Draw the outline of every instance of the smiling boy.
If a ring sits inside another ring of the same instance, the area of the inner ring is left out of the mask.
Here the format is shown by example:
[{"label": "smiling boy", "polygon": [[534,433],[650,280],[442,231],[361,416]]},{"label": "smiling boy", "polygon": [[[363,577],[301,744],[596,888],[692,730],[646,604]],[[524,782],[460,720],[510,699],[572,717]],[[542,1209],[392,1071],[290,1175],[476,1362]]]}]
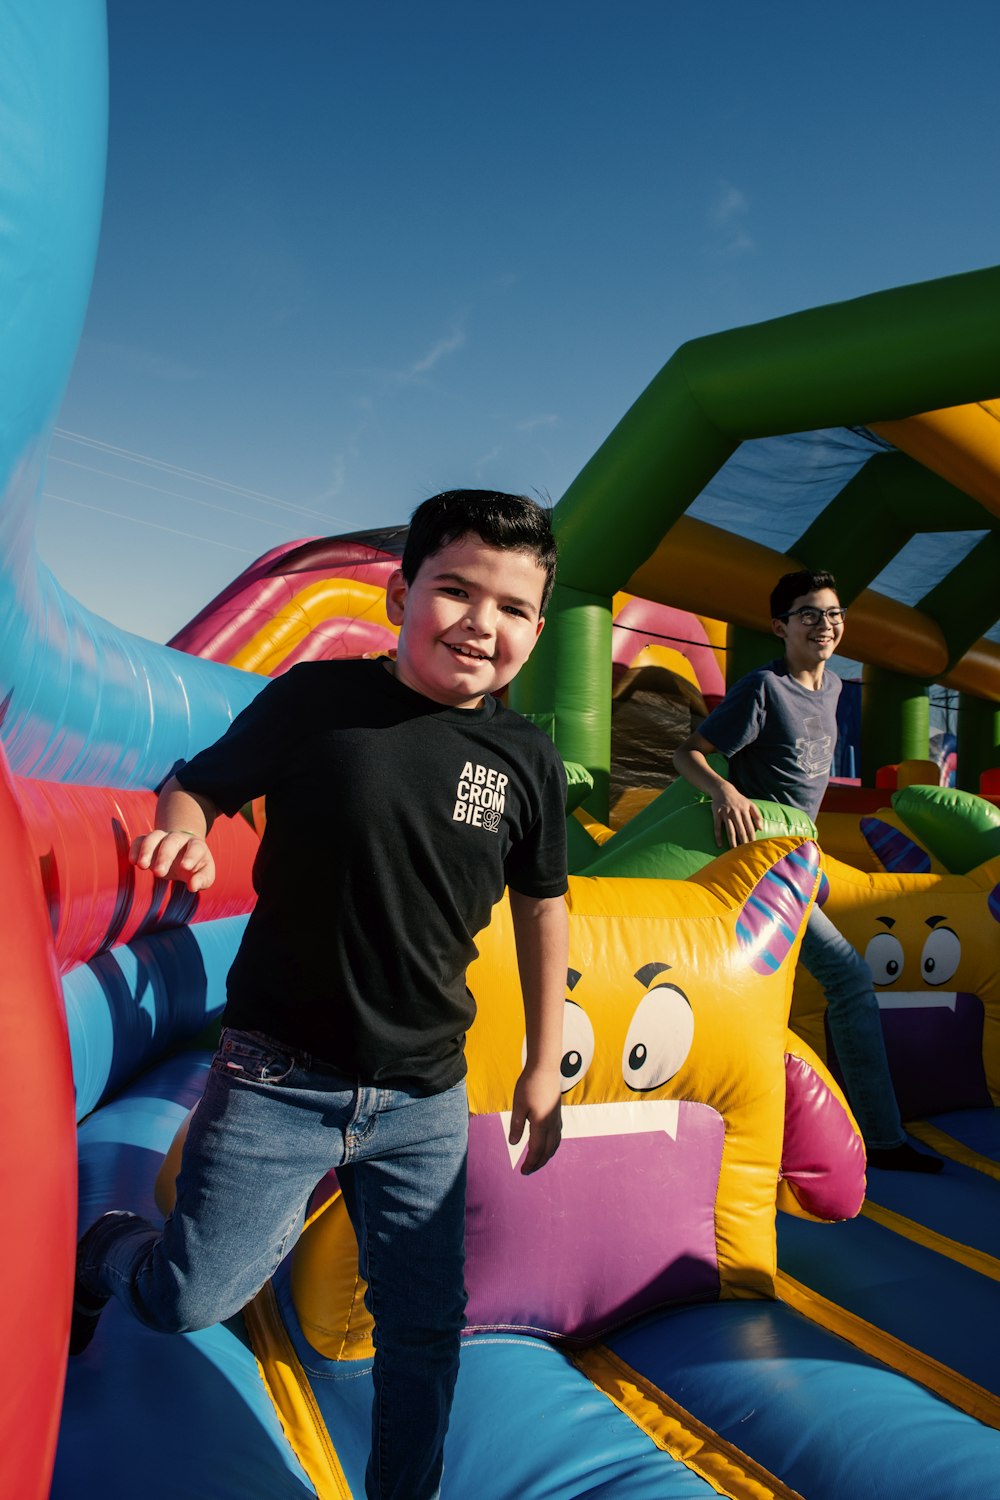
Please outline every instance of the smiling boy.
[{"label": "smiling boy", "polygon": [[[754,799],[772,801],[799,809],[814,820],[828,784],[837,736],[836,711],[841,679],[825,668],[843,638],[846,615],[830,572],[797,571],[780,578],[771,595],[772,630],[784,644],[784,657],[739,679],[720,704],[674,753],[676,770],[711,799],[717,845],[752,842],[763,821]],[[803,940],[800,960],[825,990],[830,1031],[845,1080],[846,1091],[864,1137],[870,1164],[890,1169],[935,1172],[943,1166],[940,1158],[916,1151],[905,1138],[888,1067],[878,1007],[868,966],[818,906],[813,907]],[[728,779],[712,769],[706,757],[717,750],[728,760]]]},{"label": "smiling boy", "polygon": [[223,1036],[184,1146],[175,1207],[161,1232],[133,1214],[104,1214],[79,1243],[71,1353],[86,1347],[109,1295],[116,1295],[142,1323],[162,1331],[192,1330],[233,1316],[256,1294],[297,1238],[313,1185],[334,1167],[357,1238],[375,1332],[372,1444],[366,1477],[369,1500],[430,1500],[438,1494],[465,1302],[463,1275],[467,1127],[464,1040],[475,1010],[464,976],[495,902],[509,889],[525,1015],[525,1062],[514,1092],[510,1142],[530,1131],[522,1173],[540,1169],[559,1146],[563,999],[567,965],[565,774],[550,739],[495,698],[526,661],[541,631],[556,564],[548,513],[523,496],[456,490],[424,502],[412,517],[402,561],[387,585],[386,610],[400,631],[396,659],[302,663],[267,686],[218,741],[181,768],[159,793],[155,830],[133,843],[132,862],[198,892],[215,879],[206,834],[218,812],[233,816],[251,797],[267,796],[267,823],[253,871],[257,901],[229,976]]}]

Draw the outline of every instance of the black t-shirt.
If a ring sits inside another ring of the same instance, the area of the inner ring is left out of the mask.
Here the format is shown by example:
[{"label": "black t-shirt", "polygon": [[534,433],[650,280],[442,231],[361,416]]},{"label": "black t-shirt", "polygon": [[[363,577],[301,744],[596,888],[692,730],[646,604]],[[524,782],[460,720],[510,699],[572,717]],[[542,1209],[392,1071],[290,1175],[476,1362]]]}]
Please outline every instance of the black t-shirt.
[{"label": "black t-shirt", "polygon": [[450,1087],[465,1074],[464,1036],[476,1010],[464,979],[476,942],[506,884],[529,897],[557,897],[566,891],[565,774],[556,749],[544,733],[488,695],[479,709],[446,708],[399,683],[380,660],[302,663],[274,681],[238,716],[224,736],[177,771],[178,781],[233,816],[249,799],[266,794],[266,828],[253,870],[257,902],[229,976],[225,1024],[262,1031],[368,1084],[416,1086],[432,1093]]}]

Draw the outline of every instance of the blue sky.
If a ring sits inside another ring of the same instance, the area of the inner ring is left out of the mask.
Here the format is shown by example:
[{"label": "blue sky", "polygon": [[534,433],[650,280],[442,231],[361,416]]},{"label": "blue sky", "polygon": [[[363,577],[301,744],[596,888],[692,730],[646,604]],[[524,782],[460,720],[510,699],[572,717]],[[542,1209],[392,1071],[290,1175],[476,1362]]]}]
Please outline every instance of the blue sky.
[{"label": "blue sky", "polygon": [[995,149],[1000,8],[991,0],[790,3],[676,0],[461,0],[295,0],[110,0],[110,141],[103,227],[89,315],[52,444],[39,532],[41,554],[67,590],[101,615],[152,640],[165,640],[257,556],[282,540],[401,523],[424,495],[465,483],[559,496],[662,364],[686,338],[893,286],[992,265],[1000,258],[1000,197]]}]

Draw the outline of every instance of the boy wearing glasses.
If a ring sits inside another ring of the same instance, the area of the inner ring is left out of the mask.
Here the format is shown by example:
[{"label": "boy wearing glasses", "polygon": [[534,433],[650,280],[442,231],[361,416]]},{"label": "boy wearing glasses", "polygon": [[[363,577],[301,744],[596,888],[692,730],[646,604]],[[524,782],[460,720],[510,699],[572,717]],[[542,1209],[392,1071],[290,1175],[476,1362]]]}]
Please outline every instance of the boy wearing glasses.
[{"label": "boy wearing glasses", "polygon": [[[753,840],[763,821],[754,799],[773,801],[799,809],[815,820],[829,780],[837,737],[836,711],[841,679],[824,669],[843,637],[845,616],[831,573],[798,571],[780,577],[771,595],[772,630],[784,643],[784,657],[741,678],[701,726],[674,752],[677,771],[712,800],[716,842],[722,848],[724,835],[731,847]],[[889,1072],[878,1007],[868,966],[820,908],[814,905],[802,944],[801,962],[822,986],[827,1001],[830,1030],[845,1081],[846,1091],[865,1140],[869,1163],[882,1168],[926,1172],[940,1171],[942,1159],[916,1151],[905,1138]],[[728,779],[713,770],[706,757],[716,750],[728,759]]]}]

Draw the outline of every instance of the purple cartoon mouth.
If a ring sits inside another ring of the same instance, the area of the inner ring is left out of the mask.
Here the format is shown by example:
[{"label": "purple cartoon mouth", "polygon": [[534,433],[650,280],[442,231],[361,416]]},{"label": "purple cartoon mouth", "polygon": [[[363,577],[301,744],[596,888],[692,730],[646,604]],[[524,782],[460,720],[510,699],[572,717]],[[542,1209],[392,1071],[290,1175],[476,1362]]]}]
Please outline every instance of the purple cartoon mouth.
[{"label": "purple cartoon mouth", "polygon": [[674,1301],[716,1298],[719,1291],[715,1212],[724,1135],[723,1119],[713,1108],[692,1102],[635,1100],[615,1104],[564,1106],[564,1139],[556,1155],[541,1172],[525,1178],[516,1169],[526,1145],[508,1146],[509,1115],[474,1116],[470,1122],[467,1246],[468,1325],[471,1330],[520,1329],[585,1341],[651,1308]]},{"label": "purple cartoon mouth", "polygon": [[887,1056],[902,1119],[909,1120],[954,1109],[989,1107],[992,1102],[983,1064],[984,1007],[977,994],[955,991],[929,990],[898,992],[887,990],[877,992]]}]

